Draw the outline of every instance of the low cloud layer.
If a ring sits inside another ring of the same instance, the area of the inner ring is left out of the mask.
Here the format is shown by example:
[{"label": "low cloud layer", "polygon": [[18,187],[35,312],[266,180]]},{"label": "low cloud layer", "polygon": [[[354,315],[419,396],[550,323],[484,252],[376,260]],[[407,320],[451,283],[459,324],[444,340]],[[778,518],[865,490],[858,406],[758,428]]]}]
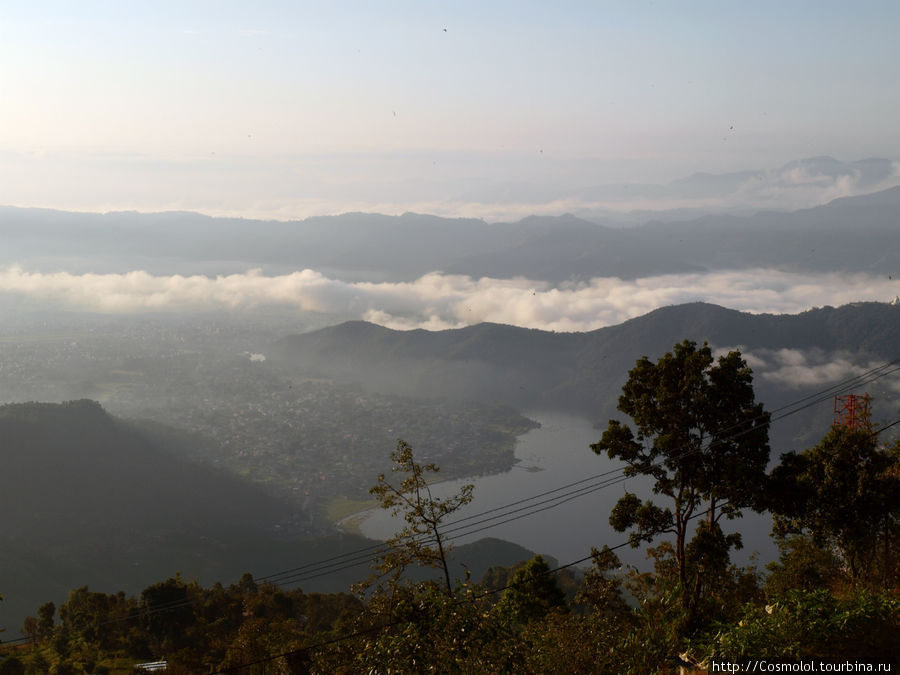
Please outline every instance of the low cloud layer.
[{"label": "low cloud layer", "polygon": [[280,276],[266,276],[257,270],[231,275],[155,276],[141,270],[122,274],[85,274],[29,272],[14,266],[0,272],[0,295],[21,303],[109,313],[251,309],[262,307],[277,307],[361,318],[391,327],[440,329],[468,325],[486,321],[556,331],[584,331],[619,323],[663,306],[702,301],[754,313],[795,313],[815,306],[840,305],[856,301],[888,301],[900,292],[900,281],[866,275],[795,274],[774,270],[753,270],[655,276],[626,281],[616,278],[596,278],[587,283],[553,286],[545,282],[519,278],[510,280],[430,273],[410,283],[345,282],[308,269]]},{"label": "low cloud layer", "polygon": [[716,348],[714,353],[716,357],[738,348],[747,364],[754,370],[754,379],[776,385],[780,390],[821,390],[860,378],[864,384],[854,384],[850,389],[857,392],[865,391],[874,394],[878,405],[885,414],[892,415],[900,399],[900,371],[895,367],[883,369],[884,363],[861,354],[845,351],[827,351],[820,348],[802,349],[787,348],[775,349],[758,348],[751,350],[739,345]]},{"label": "low cloud layer", "polygon": [[[789,388],[820,387],[858,377],[883,364],[879,361],[861,361],[857,355],[846,353],[827,353],[819,349],[807,350],[785,349],[775,350],[754,350],[753,357],[756,362],[753,369],[765,370],[762,377],[767,380]],[[897,378],[893,377],[888,380],[896,384]]]}]

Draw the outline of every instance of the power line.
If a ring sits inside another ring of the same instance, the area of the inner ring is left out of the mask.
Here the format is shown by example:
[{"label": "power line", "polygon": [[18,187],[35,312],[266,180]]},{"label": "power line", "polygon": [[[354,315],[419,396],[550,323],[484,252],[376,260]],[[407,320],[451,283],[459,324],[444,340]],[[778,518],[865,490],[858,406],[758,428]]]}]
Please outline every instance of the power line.
[{"label": "power line", "polygon": [[[508,518],[497,523],[448,537],[446,541],[451,542],[462,537],[496,526],[524,518],[556,507],[563,503],[621,482],[625,477],[617,477],[605,483],[585,488],[570,495],[562,502],[546,505],[540,508]],[[322,576],[346,569],[359,566],[371,560],[371,556],[359,562],[354,562],[339,569],[306,576],[302,578],[292,578],[284,579],[279,583],[292,583]],[[551,570],[556,571],[582,563],[590,559],[590,555]],[[155,610],[149,613],[156,613],[156,611],[167,611],[191,604],[194,602],[190,601]],[[900,419],[874,431],[871,435],[877,435],[886,430],[900,424]],[[688,519],[692,519],[707,514],[709,508],[697,514],[693,515]],[[611,548],[610,550],[616,550],[625,546],[629,541]],[[783,414],[779,419],[788,416]],[[497,590],[504,590],[507,586]],[[511,515],[508,513],[501,516]]]},{"label": "power line", "polygon": [[[620,483],[627,479],[624,473],[626,466],[620,466],[592,476],[463,518],[448,522],[442,531],[450,542],[551,509],[578,498]],[[751,432],[758,428],[752,423],[764,421],[767,417],[772,423],[798,413],[831,397],[837,392],[869,383],[897,371],[900,367],[893,367],[900,359],[896,359],[775,409],[772,413],[767,413],[745,423],[726,428],[725,432],[747,427],[723,438],[712,439],[703,447],[686,447],[676,458],[681,459],[691,454],[704,451],[714,442],[729,441]],[[267,581],[277,584],[292,584],[326,576],[364,565],[374,557],[392,549],[383,542],[343,554],[261,577],[258,581]],[[420,543],[427,543],[429,537],[425,535],[416,539]],[[543,497],[550,497],[538,502],[533,501]],[[577,486],[584,486],[574,490],[570,489]],[[596,484],[597,479],[605,479]],[[514,506],[521,507],[510,510]]]},{"label": "power line", "polygon": [[[448,542],[551,509],[570,501],[624,481],[624,465],[584,479],[447,523],[442,533],[448,534]],[[756,429],[754,422],[760,422],[768,418],[772,422],[778,421],[826,400],[838,392],[872,382],[899,370],[900,359],[896,359],[819,391],[796,400],[749,421],[750,426],[723,438],[712,439],[703,447],[686,447],[682,453],[677,455],[679,459],[706,449],[713,443],[732,440]],[[359,566],[371,561],[372,556],[388,551],[392,548],[380,543],[362,549],[269,575],[260,579],[282,584],[296,583],[332,574]],[[550,498],[511,510],[511,506],[518,506],[555,493],[562,493]],[[567,492],[563,491],[601,478],[607,479]],[[747,425],[743,423],[726,429],[726,433]],[[416,539],[421,543],[427,543],[429,537],[425,535]],[[460,524],[472,520],[467,526]],[[490,513],[499,513],[487,518]]]},{"label": "power line", "polygon": [[[449,534],[459,533],[447,539],[451,541],[467,536],[553,508],[567,502],[622,482],[628,478],[624,474],[625,466],[620,466],[608,471],[460,519],[448,522],[441,532]],[[674,457],[680,459],[708,449],[713,443],[726,442],[755,431],[758,427],[754,424],[769,418],[770,422],[775,422],[798,413],[832,397],[837,392],[864,385],[900,370],[900,366],[892,367],[900,361],[897,359],[777,408],[773,411],[725,429],[727,432],[746,427],[728,436],[710,439],[705,446],[696,447],[688,446]],[[318,567],[313,563],[267,577],[267,579],[279,579],[278,583],[294,583],[315,578],[361,565],[370,560],[369,556],[359,557],[365,551],[390,550],[376,545],[353,553],[346,560]],[[600,483],[591,485],[510,511],[508,508],[599,479],[608,478]],[[457,525],[499,511],[506,512],[463,526]],[[506,518],[512,514],[525,511],[521,516]],[[472,527],[492,521],[497,521],[483,527]],[[317,568],[306,573],[299,571],[311,567]],[[664,460],[659,460],[649,466],[661,465]],[[337,567],[327,572],[320,571]],[[535,508],[545,504],[546,508]]]},{"label": "power line", "polygon": [[[630,477],[623,475],[628,465],[623,465],[574,482],[449,522],[442,532],[450,534],[445,541],[449,542],[552,509],[570,501],[620,483]],[[791,402],[757,417],[726,428],[727,432],[751,425],[728,436],[710,439],[704,447],[687,446],[675,457],[679,459],[706,450],[714,443],[729,441],[758,429],[756,424],[768,418],[770,423],[786,418],[830,398],[839,392],[868,384],[900,370],[900,357]],[[381,542],[353,551],[260,577],[254,580],[276,584],[291,584],[337,573],[370,562],[373,556],[391,550],[391,546]],[[186,599],[153,606],[116,619],[111,619],[101,625],[124,621],[165,611],[170,611],[195,604],[195,599]],[[874,432],[879,433],[898,424],[899,420]],[[9,644],[25,641],[29,638],[20,638],[2,643]],[[416,539],[420,542],[427,542],[430,538],[426,535]],[[521,506],[543,497],[550,498],[525,506]],[[584,485],[599,479],[606,479],[594,484]],[[487,518],[483,517],[493,513],[498,514]],[[467,525],[461,523],[475,520]],[[509,510],[513,506],[521,507]]]},{"label": "power line", "polygon": [[[369,633],[379,632],[397,625],[407,624],[415,620],[397,620],[379,626],[366,629],[309,645],[304,647],[236,666],[214,671],[214,675],[218,675],[233,672],[249,666],[256,665],[307,652],[337,643],[353,639]],[[499,588],[486,591],[470,599],[458,600],[456,604],[464,602],[475,602],[481,599],[508,589],[519,584],[513,581]],[[572,561],[542,573],[543,574],[552,574],[562,570],[585,562],[591,559],[593,555],[589,555],[576,560]],[[876,436],[886,430],[900,424],[900,418],[872,432],[871,436]],[[614,551],[631,545],[631,538],[628,540],[607,549],[610,551]],[[710,512],[710,508],[692,515],[687,520],[692,520],[703,516]],[[778,419],[782,419],[792,413],[787,413]]]},{"label": "power line", "polygon": [[[211,675],[222,675],[255,665],[261,664],[311,651],[322,647],[356,638],[369,633],[378,632],[398,625],[415,623],[415,619],[399,620],[357,631],[268,657],[214,671]],[[464,598],[458,599],[452,603],[455,607],[467,602],[474,602],[506,590],[510,588],[524,584],[525,582],[511,581],[504,586],[494,589],[487,590],[471,598]],[[541,575],[547,576],[582,563],[592,559],[593,553],[581,558],[542,572]],[[606,548],[610,551],[614,551],[631,545],[631,539]],[[686,520],[692,520],[705,516],[711,509],[707,509],[690,516]]]}]

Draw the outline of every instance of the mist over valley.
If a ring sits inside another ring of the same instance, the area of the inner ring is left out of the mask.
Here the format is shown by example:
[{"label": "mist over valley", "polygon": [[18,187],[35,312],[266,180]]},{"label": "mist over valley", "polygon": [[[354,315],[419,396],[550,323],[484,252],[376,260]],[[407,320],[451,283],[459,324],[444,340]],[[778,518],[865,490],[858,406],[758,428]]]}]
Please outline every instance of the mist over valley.
[{"label": "mist over valley", "polygon": [[6,3],[0,32],[0,436],[0,673],[536,673],[704,672],[724,663],[888,664],[900,661],[900,174],[900,4],[876,0],[860,3],[423,3],[159,2],[150,3]]},{"label": "mist over valley", "polygon": [[[500,223],[416,215],[352,214],[293,222],[234,220],[183,213],[80,214],[8,208],[0,210],[5,268],[0,273],[0,413],[10,426],[4,446],[9,511],[35,493],[45,495],[3,529],[9,574],[21,576],[20,591],[4,592],[3,615],[13,625],[28,608],[79,583],[132,590],[177,570],[206,581],[308,564],[365,546],[358,530],[388,536],[391,525],[360,520],[373,504],[367,492],[379,473],[390,472],[389,453],[400,437],[411,443],[422,461],[437,463],[450,489],[476,476],[494,500],[474,498],[474,513],[530,496],[548,475],[564,483],[576,474],[556,471],[554,458],[575,454],[578,474],[616,469],[588,448],[614,410],[628,372],[642,355],[656,358],[683,339],[709,343],[719,354],[738,347],[753,370],[757,398],[774,411],[894,361],[900,312],[896,297],[898,188],[791,212],[714,216],[613,227],[566,215]],[[561,560],[620,537],[597,515],[598,497],[587,494],[525,527],[463,530],[459,544],[499,535],[512,541],[466,544],[459,553],[475,571],[533,549]],[[832,423],[831,399],[828,395],[771,426],[772,456],[812,445]],[[894,371],[867,384],[877,420],[891,420],[900,402],[900,377]],[[366,570],[365,560],[353,566],[292,579],[306,589],[340,589]],[[767,516],[743,521],[748,548],[772,559]],[[593,525],[560,537],[554,516]],[[129,497],[99,486],[140,485]],[[556,449],[571,438],[584,447]],[[643,553],[623,558],[640,566]]]}]

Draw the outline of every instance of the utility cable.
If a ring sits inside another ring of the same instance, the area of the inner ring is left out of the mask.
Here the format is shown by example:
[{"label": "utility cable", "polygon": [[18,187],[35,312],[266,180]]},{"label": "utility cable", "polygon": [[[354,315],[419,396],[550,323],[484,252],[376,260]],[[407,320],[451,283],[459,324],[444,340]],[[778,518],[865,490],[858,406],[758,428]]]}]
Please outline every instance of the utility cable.
[{"label": "utility cable", "polygon": [[[364,629],[295,649],[234,666],[214,671],[210,675],[221,675],[238,671],[244,668],[265,663],[311,651],[326,646],[353,639],[363,635],[381,631],[399,625],[415,623],[414,619],[402,620],[398,619],[381,625]],[[526,581],[510,581],[506,585],[493,589],[487,590],[471,598],[464,598],[458,599],[452,604],[456,606],[466,603],[474,602],[526,583]],[[541,572],[541,576],[548,576],[592,559],[593,553],[586,556],[545,571]],[[631,545],[631,539],[607,548],[611,552]],[[701,517],[707,514],[710,508],[687,517],[688,521]]]},{"label": "utility cable", "polygon": [[[620,466],[601,473],[494,508],[449,522],[443,531],[451,535],[446,538],[448,542],[551,509],[578,498],[622,482],[630,477],[624,476],[625,466]],[[391,550],[384,542],[254,579],[279,584],[293,583],[332,574],[365,564],[375,555]],[[900,370],[900,359],[896,359],[784,405],[754,419],[743,421],[725,431],[757,422],[768,416],[770,422],[778,421],[826,400],[839,392],[870,383]],[[133,612],[129,616],[108,620],[105,624],[177,609],[194,604],[193,598],[165,603]],[[724,438],[711,439],[708,443],[729,441],[755,430],[755,425]],[[708,449],[709,444],[704,447],[688,447],[676,459]],[[557,496],[509,511],[510,507],[519,505],[560,492]],[[563,491],[601,478],[607,479],[599,483],[585,486],[569,492]],[[898,420],[872,433],[877,434],[898,424]],[[9,644],[25,641],[30,638],[21,638],[3,642]],[[500,511],[506,511],[490,518],[481,517]],[[483,518],[464,526],[460,523]],[[428,541],[427,534],[421,540]]]}]

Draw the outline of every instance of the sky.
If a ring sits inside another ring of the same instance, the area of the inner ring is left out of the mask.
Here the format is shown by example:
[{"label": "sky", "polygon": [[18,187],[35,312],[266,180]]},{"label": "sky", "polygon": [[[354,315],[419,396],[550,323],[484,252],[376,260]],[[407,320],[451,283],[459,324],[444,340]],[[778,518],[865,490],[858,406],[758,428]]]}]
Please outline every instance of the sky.
[{"label": "sky", "polygon": [[[800,208],[900,184],[900,3],[892,1],[688,1],[432,2],[175,1],[126,2],[8,2],[0,17],[0,205],[97,212],[190,210],[210,215],[287,220],[357,211],[399,214],[409,211],[510,222],[531,214],[603,217],[645,210]],[[727,270],[636,279],[597,278],[583,285],[554,287],[538,279],[477,279],[432,273],[407,284],[349,282],[312,269],[268,277],[252,270],[224,276],[155,276],[139,269],[117,276],[15,266],[0,270],[0,292],[5,298],[103,312],[278,306],[367,319],[398,328],[445,328],[488,320],[550,330],[586,330],[625,320],[663,305],[702,300],[752,312],[799,312],[812,306],[894,298],[899,291],[893,279]],[[764,172],[711,199],[608,186],[667,183],[699,172],[719,173],[754,169]],[[825,155],[849,162],[877,156],[894,161],[875,184],[791,161]]]},{"label": "sky", "polygon": [[900,86],[900,4],[893,2],[659,2],[316,2],[286,1],[88,2],[13,2],[0,16],[0,204],[91,211],[181,209],[217,215],[287,219],[347,211],[422,212],[503,219],[572,208],[552,197],[560,191],[610,183],[665,182],[694,173],[776,168],[802,156],[829,155],[848,161],[871,157],[900,158]]}]

